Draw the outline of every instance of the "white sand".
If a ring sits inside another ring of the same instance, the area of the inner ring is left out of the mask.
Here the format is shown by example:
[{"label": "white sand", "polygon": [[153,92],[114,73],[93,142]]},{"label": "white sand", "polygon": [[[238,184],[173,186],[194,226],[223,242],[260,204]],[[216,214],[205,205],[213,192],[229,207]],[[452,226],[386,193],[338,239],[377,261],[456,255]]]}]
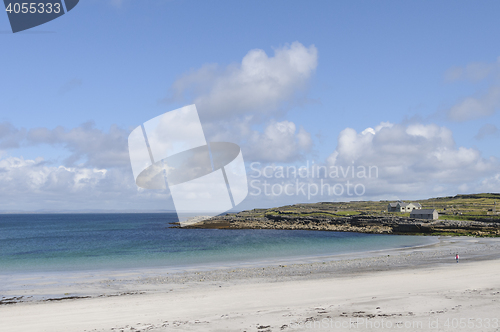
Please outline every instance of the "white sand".
[{"label": "white sand", "polygon": [[417,268],[407,268],[390,271],[370,271],[339,275],[334,273],[316,278],[299,277],[273,282],[269,279],[249,278],[237,282],[213,280],[198,282],[152,285],[143,285],[144,294],[46,302],[20,303],[0,306],[0,325],[4,331],[207,331],[297,331],[322,330],[326,331],[349,330],[384,331],[393,330],[416,331],[500,331],[500,260],[464,261],[459,263],[439,264]]}]

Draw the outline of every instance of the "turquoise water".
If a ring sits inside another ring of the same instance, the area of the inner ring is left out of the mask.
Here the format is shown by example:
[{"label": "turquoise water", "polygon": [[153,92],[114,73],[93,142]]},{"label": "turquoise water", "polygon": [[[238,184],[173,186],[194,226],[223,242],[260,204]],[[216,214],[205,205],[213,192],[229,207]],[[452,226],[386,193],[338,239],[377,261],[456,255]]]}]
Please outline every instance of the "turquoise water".
[{"label": "turquoise water", "polygon": [[1,273],[24,272],[69,271],[118,269],[190,267],[209,264],[250,263],[259,261],[313,257],[423,245],[434,241],[429,237],[310,231],[177,229],[169,228],[169,223],[177,221],[176,214],[45,214],[31,215],[0,215],[0,261]]}]

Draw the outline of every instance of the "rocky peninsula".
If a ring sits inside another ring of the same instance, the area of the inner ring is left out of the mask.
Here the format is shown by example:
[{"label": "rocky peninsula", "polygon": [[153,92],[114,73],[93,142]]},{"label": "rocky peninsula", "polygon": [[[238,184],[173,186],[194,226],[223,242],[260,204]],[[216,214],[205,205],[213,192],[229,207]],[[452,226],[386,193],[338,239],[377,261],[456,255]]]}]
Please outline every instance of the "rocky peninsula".
[{"label": "rocky peninsula", "polygon": [[[423,209],[436,209],[439,214],[439,218],[435,220],[428,220],[411,218],[410,213],[392,212],[387,212],[387,205],[392,201],[327,202],[304,204],[299,204],[268,209],[257,209],[219,216],[191,224],[185,228],[251,229],[317,230],[385,234],[436,235],[456,235],[489,236],[496,237],[500,236],[500,215],[496,210],[496,201],[500,201],[500,194],[473,194],[414,201],[421,204]],[[177,225],[172,227],[181,227]]]}]

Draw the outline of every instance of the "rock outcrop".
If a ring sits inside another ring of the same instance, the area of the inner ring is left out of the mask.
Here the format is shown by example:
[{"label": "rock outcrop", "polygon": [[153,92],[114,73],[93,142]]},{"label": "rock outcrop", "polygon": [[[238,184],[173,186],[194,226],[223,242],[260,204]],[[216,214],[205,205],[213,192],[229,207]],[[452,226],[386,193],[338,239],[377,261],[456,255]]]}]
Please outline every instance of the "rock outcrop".
[{"label": "rock outcrop", "polygon": [[216,217],[188,226],[187,228],[247,229],[275,229],[298,230],[313,230],[370,233],[379,234],[404,234],[457,235],[500,236],[500,223],[496,221],[468,221],[446,220],[423,220],[397,216],[361,214],[342,216],[327,213],[323,211],[303,213],[283,212],[274,210],[269,213],[248,211]]}]

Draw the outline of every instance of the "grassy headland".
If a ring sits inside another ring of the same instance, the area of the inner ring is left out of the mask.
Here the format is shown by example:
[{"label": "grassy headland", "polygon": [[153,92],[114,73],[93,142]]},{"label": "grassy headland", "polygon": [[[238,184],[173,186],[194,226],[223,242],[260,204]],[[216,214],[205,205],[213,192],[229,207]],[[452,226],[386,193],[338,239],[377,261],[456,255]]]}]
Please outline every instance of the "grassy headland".
[{"label": "grassy headland", "polygon": [[451,197],[441,197],[407,202],[417,202],[421,204],[423,209],[436,209],[439,214],[439,220],[426,220],[410,218],[410,213],[387,212],[387,206],[391,201],[362,201],[340,202],[326,202],[303,204],[298,204],[267,209],[255,209],[216,217],[188,226],[189,228],[260,229],[292,229],[359,232],[368,233],[446,235],[500,236],[500,194],[496,193],[458,195]]}]

